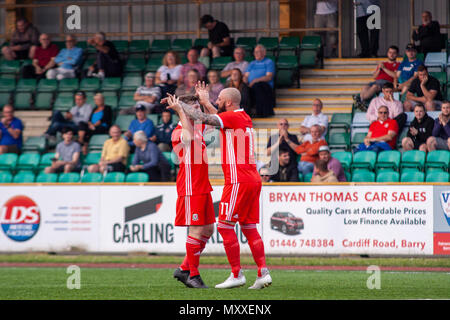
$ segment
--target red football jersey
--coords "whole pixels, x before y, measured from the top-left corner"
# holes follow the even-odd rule
[[[393,62],[384,62],[383,64],[385,68],[395,73],[397,70],[400,63],[395,61]],[[395,80],[383,70],[380,70],[380,72],[376,80],[385,80],[391,82],[392,82]]]
[[[223,112],[219,114],[215,114],[219,119],[221,126],[221,146],[222,164],[225,180],[225,184],[262,182],[257,170],[254,153],[254,132],[251,119],[243,109],[238,109],[231,111]]]
[[[183,143],[182,130],[182,126],[180,122],[172,134],[172,139],[173,151],[177,155],[179,162],[179,170],[176,183],[178,196],[198,195],[208,193],[212,191],[212,188],[209,181],[207,156],[206,149],[206,145],[203,137],[206,127],[204,124],[198,124],[194,125],[194,139],[188,144]]]
[[[389,131],[394,131],[398,134],[398,130],[399,132],[397,121],[393,119],[388,118],[385,122],[381,122],[377,120],[370,125],[369,130],[372,134],[371,137],[374,138],[381,137],[388,134]],[[397,136],[392,139],[392,140],[387,142],[391,147],[394,150],[396,146]]]

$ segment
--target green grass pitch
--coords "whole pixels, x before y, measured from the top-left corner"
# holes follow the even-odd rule
[[[172,277],[173,269],[107,268],[81,268],[81,288],[69,290],[66,285],[69,275],[64,268],[23,267],[17,268],[5,267],[0,269],[0,300],[15,299],[126,299],[203,300],[276,300],[329,299],[450,299],[450,274],[443,272],[381,272],[381,289],[368,290],[366,283],[370,274],[363,271],[308,271],[272,270],[273,285],[268,288],[256,291],[246,289],[254,282],[256,275],[256,270],[244,270],[248,282],[244,287],[225,290],[213,289],[214,285],[226,279],[229,274],[229,269],[201,269],[202,277],[210,289],[203,290],[186,288]]]

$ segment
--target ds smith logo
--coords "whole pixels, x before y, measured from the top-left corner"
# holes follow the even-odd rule
[[[447,222],[449,225],[450,227],[450,191],[443,191],[445,192],[441,192],[440,197],[441,202],[441,206],[443,210],[444,214],[445,219],[446,217]]]
[[[40,223],[40,209],[34,201],[28,197],[23,195],[19,195],[8,200],[1,209],[0,216],[0,224],[6,236],[15,241],[22,242],[31,239],[38,231]]]

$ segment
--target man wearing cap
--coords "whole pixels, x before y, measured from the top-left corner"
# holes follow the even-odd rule
[[[333,172],[339,182],[345,182],[347,181],[345,173],[343,168],[339,160],[331,156],[330,150],[328,146],[323,145],[319,149],[318,156],[319,154],[319,160],[321,160],[325,161],[327,166],[328,170]],[[313,172],[313,176],[319,174],[317,170],[316,165]]]
[[[86,103],[86,94],[82,91],[80,91],[75,94],[75,105],[69,111],[64,114],[59,111],[57,111],[53,114],[51,123],[45,134],[47,137],[52,136],[56,136],[57,132],[61,132],[63,128],[68,127],[75,133],[77,132],[81,122],[86,124],[89,122],[89,118],[93,108],[90,104]]]
[[[423,61],[417,59],[417,48],[411,43],[406,46],[406,54],[407,58],[403,60],[403,61],[399,66],[396,73],[397,77],[394,81],[394,86],[396,81],[398,81],[398,85],[396,89],[400,90],[402,95],[407,92],[412,82],[417,76],[417,70],[420,65],[423,65]]]
[[[150,141],[154,142],[156,141],[155,128],[154,124],[152,120],[147,118],[147,114],[145,105],[138,103],[135,108],[136,118],[130,124],[128,130],[124,134],[126,140],[131,148],[135,147],[133,140],[133,135],[138,131],[143,131],[149,139]]]
[[[159,86],[155,86],[155,74],[150,72],[145,75],[145,85],[138,87],[134,95],[134,100],[136,101],[136,105],[143,105],[146,109],[148,113],[152,113],[157,105],[161,97],[161,90]],[[120,114],[135,114],[135,107],[130,108],[124,109],[120,111]]]

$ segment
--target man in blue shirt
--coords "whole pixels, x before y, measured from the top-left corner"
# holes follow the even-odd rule
[[[57,56],[52,59],[53,63],[59,67],[52,69],[47,72],[47,79],[55,79],[61,80],[65,78],[76,78],[75,70],[81,61],[82,60],[83,50],[75,46],[76,42],[76,38],[72,35],[68,35],[66,38],[66,48],[61,50]]]
[[[404,59],[403,61],[399,66],[396,73],[398,80],[398,85],[397,89],[400,90],[402,95],[407,92],[412,82],[417,76],[417,70],[420,65],[423,65],[423,62],[417,58],[417,51],[415,45],[410,43],[406,47],[406,53],[407,59]]]
[[[150,141],[155,142],[157,138],[155,134],[155,127],[152,120],[147,118],[146,107],[141,104],[136,104],[136,118],[130,124],[128,130],[124,134],[125,138],[128,142],[129,146],[133,148],[135,147],[133,140],[133,135],[138,131],[142,131],[146,134]]]
[[[274,105],[274,96],[273,89],[274,85],[275,65],[272,59],[266,58],[266,48],[262,45],[257,45],[254,50],[255,60],[250,63],[244,75],[243,81],[250,87],[251,96],[256,109],[256,116],[265,117],[274,115],[273,109]]]
[[[136,149],[132,164],[130,167],[130,171],[135,172],[146,172],[149,176],[149,181],[169,181],[170,177],[170,165],[167,160],[154,142],[148,140],[148,138],[144,131],[140,130],[133,135],[133,139]]]
[[[0,124],[0,154],[7,153],[19,153],[22,146],[22,133],[24,128],[21,120],[15,117],[14,116],[14,108],[10,105],[6,105],[3,107],[2,118]]]

